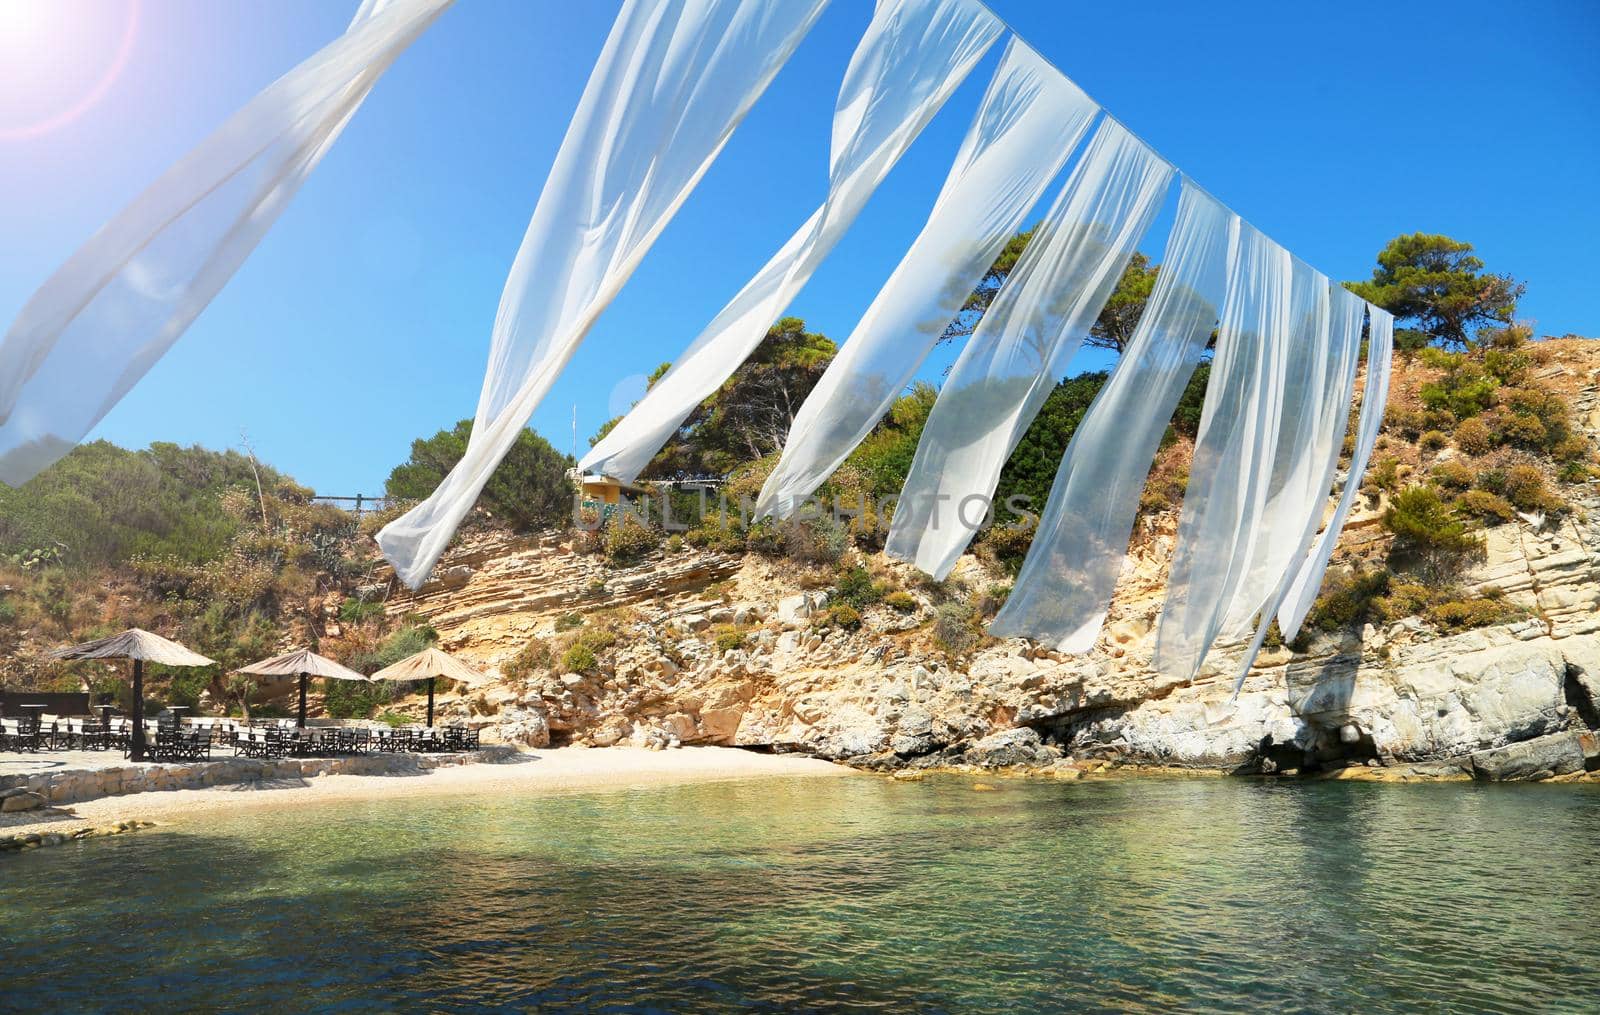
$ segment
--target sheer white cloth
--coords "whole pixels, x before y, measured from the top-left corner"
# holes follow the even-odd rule
[[[825,481],[879,421],[908,384],[989,266],[994,262],[1086,132],[1099,107],[1019,39],[1011,39],[925,226],[795,416],[780,459],[761,491],[755,514],[787,515]]]
[[[1322,469],[1324,454],[1321,427],[1329,400],[1329,372],[1336,362],[1331,353],[1329,281],[1297,258],[1292,258],[1289,330],[1285,338],[1285,378],[1277,408],[1276,442],[1263,445],[1269,470],[1264,507],[1246,545],[1248,558],[1224,619],[1222,634],[1230,638],[1244,637],[1254,626],[1256,617],[1276,589],[1295,552],[1313,500],[1318,511],[1326,500],[1327,488],[1315,493],[1313,486]]]
[[[1234,688],[1237,694],[1315,537],[1322,518],[1348,424],[1365,304],[1343,288],[1304,268],[1321,284],[1329,307],[1326,348],[1318,352],[1321,375],[1320,404],[1309,405],[1292,451],[1300,453],[1289,469],[1297,478],[1287,482],[1282,496],[1269,503],[1270,540],[1261,571],[1274,583],[1256,618],[1256,635],[1237,667]],[[1235,612],[1249,608],[1249,601],[1242,597],[1234,603]],[[1244,615],[1234,622],[1247,629],[1252,616]],[[1301,527],[1290,542],[1290,535],[1297,521]],[[1296,336],[1297,345],[1304,336]]]
[[[1279,429],[1290,333],[1292,257],[1247,223],[1241,223],[1229,277],[1216,349],[1180,519],[1167,596],[1159,624],[1153,665],[1160,673],[1192,679],[1223,624],[1224,615],[1240,587],[1265,507]]]
[[[1107,118],[956,362],[930,414],[894,515],[885,550],[942,580],[985,519],[1001,471],[1012,450],[1081,345],[1169,188],[1173,168],[1114,120]]]
[[[507,280],[494,327],[490,361],[467,453],[430,497],[380,531],[378,542],[402,581],[414,588],[422,584],[492,473],[569,358],[826,5],[827,0],[801,0],[756,4],[732,0],[684,0],[674,3],[627,0],[619,14],[574,115]]]
[[[364,0],[346,33],[269,86],[166,172],[78,250],[29,298],[0,345],[0,481],[19,485],[64,455],[113,407],[186,330],[257,245],[392,62],[451,4],[452,0]]]
[[[1392,364],[1393,316],[1385,311],[1367,304],[1366,309],[1370,319],[1367,358],[1367,372],[1359,418],[1356,445],[1338,504],[1312,552],[1297,571],[1277,615],[1282,638],[1289,641],[1295,637],[1318,594],[1332,551],[1357,495],[1379,433],[1386,407]]]
[[[1073,434],[1010,596],[988,630],[995,636],[1028,636],[1070,653],[1088,652],[1098,637],[1119,576],[1151,463],[1173,412],[1204,353],[1219,318],[1227,286],[1230,251],[1238,236],[1239,218],[1186,178],[1156,282],[1133,336],[1117,366]]]
[[[849,228],[882,179],[1002,32],[1004,25],[976,0],[881,0],[854,54],[837,99],[830,156],[829,188],[823,204],[733,298],[638,403],[581,460],[580,469],[631,481],[638,475],[693,410],[743,363]]]

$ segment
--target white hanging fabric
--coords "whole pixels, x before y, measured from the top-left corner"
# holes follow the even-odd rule
[[[1247,560],[1223,621],[1222,636],[1240,639],[1253,629],[1256,617],[1276,589],[1295,554],[1306,517],[1325,503],[1327,487],[1318,492],[1313,487],[1323,468],[1324,452],[1322,429],[1329,399],[1330,373],[1337,361],[1330,348],[1330,293],[1327,279],[1296,258],[1292,258],[1289,330],[1286,339],[1284,384],[1277,411],[1276,443],[1265,447],[1270,468],[1264,507],[1246,544]]]
[[[829,185],[824,202],[718,314],[631,411],[582,457],[579,468],[632,482],[679,427],[685,418],[744,362],[851,225],[882,179],[1003,31],[1003,24],[976,0],[879,0],[873,19],[855,51],[838,95],[831,142]]]
[[[432,495],[378,533],[379,545],[403,582],[415,589],[423,583],[492,473],[579,344],[711,164],[732,133],[824,9],[828,0],[794,0],[757,4],[733,0],[627,1],[619,14],[582,96],[508,277],[494,327],[489,365],[468,450]]]
[[[265,89],[151,185],[79,249],[29,298],[0,345],[0,481],[20,485],[68,452],[170,348],[251,253],[393,61],[451,4],[452,0],[364,0],[347,32]]]
[[[1196,675],[1238,590],[1265,506],[1279,429],[1290,329],[1292,257],[1247,223],[1240,222],[1216,348],[1181,515],[1167,594],[1158,628],[1153,666],[1161,673],[1189,680]]]
[[[1237,666],[1233,693],[1239,691],[1315,537],[1322,518],[1348,424],[1360,343],[1364,305],[1361,299],[1297,263],[1297,268],[1321,282],[1327,301],[1326,347],[1319,352],[1321,402],[1304,415],[1313,419],[1308,427],[1302,427],[1292,450],[1301,454],[1290,470],[1297,468],[1298,479],[1286,483],[1283,496],[1269,503],[1267,518],[1272,527],[1262,542],[1272,552],[1264,554],[1260,572],[1274,583],[1256,618],[1256,635]],[[1248,630],[1250,600],[1240,595],[1234,603],[1235,624]],[[1296,335],[1296,344],[1303,344],[1304,335]],[[1299,531],[1290,538],[1298,521]]]
[[[1174,410],[1203,355],[1219,318],[1227,286],[1230,251],[1238,236],[1239,218],[1185,178],[1176,215],[1154,286],[1134,334],[1115,369],[1074,432],[1010,596],[988,630],[997,637],[1024,636],[1055,645],[1059,651],[1076,654],[1089,651],[1098,637],[1121,570],[1149,468]]]
[[[1393,315],[1369,304],[1365,307],[1370,319],[1367,358],[1367,373],[1358,425],[1357,442],[1339,501],[1315,548],[1296,573],[1277,615],[1282,638],[1290,641],[1296,636],[1319,591],[1331,554],[1361,486],[1361,482],[1377,440],[1386,408],[1392,363]]]
[[[875,426],[910,381],[975,286],[1012,237],[1086,132],[1099,107],[1019,39],[1012,37],[925,226],[795,416],[780,459],[761,491],[755,514],[788,515],[832,473]]]
[[[943,580],[984,520],[1001,471],[1012,450],[1078,350],[1159,207],[1174,170],[1113,119],[1107,118],[955,363],[927,421],[893,519],[885,551]]]

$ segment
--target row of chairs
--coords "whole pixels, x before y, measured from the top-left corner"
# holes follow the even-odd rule
[[[480,748],[480,731],[464,727],[375,729],[343,727],[315,727],[304,729],[270,726],[263,728],[249,728],[238,731],[231,742],[236,756],[275,758],[289,756],[335,756],[374,753],[409,753],[474,751]]]
[[[479,731],[462,726],[397,728],[331,727],[296,728],[291,724],[273,722],[261,727],[245,726],[226,720],[204,720],[183,724],[168,716],[147,725],[145,740],[152,760],[208,760],[214,747],[231,746],[235,756],[264,757],[348,755],[371,753],[459,752],[479,749]],[[108,726],[94,719],[19,718],[0,718],[0,751],[36,752],[58,750],[129,750],[132,737],[132,723],[115,717]]]

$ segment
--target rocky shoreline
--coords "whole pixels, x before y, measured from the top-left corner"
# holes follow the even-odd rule
[[[845,759],[843,763],[860,770],[910,780],[930,774],[1039,777],[1073,780],[1091,776],[1141,776],[1250,777],[1276,779],[1323,779],[1383,782],[1461,781],[1500,782],[1600,782],[1600,735],[1568,731],[1436,761],[1384,763],[1375,758],[1281,767],[1268,757],[1235,769],[1210,766],[1184,766],[1110,753],[1079,758],[1027,727],[996,733],[965,748],[950,748],[909,758],[890,753]]]

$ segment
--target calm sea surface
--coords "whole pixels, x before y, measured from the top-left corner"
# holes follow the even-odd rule
[[[972,792],[968,778],[905,784],[865,778],[770,780],[542,798],[470,797],[255,813],[0,858],[0,1011],[748,1010],[1011,1011],[1600,1011],[1600,794],[1593,787],[1339,784],[1277,785],[1232,780],[1145,780],[1067,784],[1001,780],[998,793]]]

